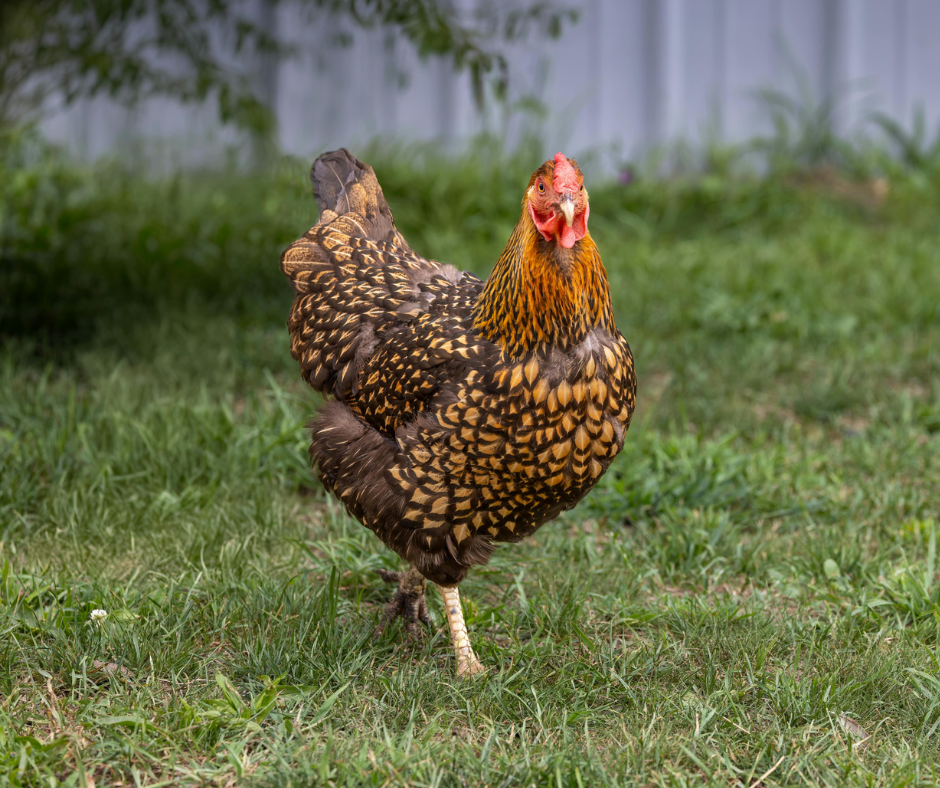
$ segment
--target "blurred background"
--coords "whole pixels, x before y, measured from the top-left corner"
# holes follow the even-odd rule
[[[85,87],[73,95],[53,84],[44,100],[40,130],[86,160],[117,152],[166,156],[171,149],[183,163],[220,163],[222,142],[234,142],[221,128],[212,93],[220,87],[252,95],[273,117],[271,139],[279,150],[308,157],[341,145],[362,145],[378,136],[437,142],[454,151],[482,132],[497,133],[511,145],[527,132],[537,132],[556,147],[597,158],[604,171],[671,142],[696,145],[747,140],[773,131],[773,113],[786,109],[785,98],[844,137],[867,133],[874,113],[879,111],[910,130],[919,111],[929,127],[940,117],[939,5],[931,0],[572,0],[565,2],[442,0],[438,2],[302,2],[246,0],[221,4],[222,14],[196,10],[187,19],[181,3],[129,3],[134,13],[104,11],[99,38],[90,44],[100,59],[72,64],[87,70]],[[207,85],[188,98],[211,99],[206,105],[180,102],[188,68],[211,52],[224,73],[213,73],[200,62]],[[142,50],[164,67],[148,82],[133,46],[150,41]],[[77,25],[95,26],[82,4],[65,5]],[[197,33],[206,36],[193,52],[182,39]],[[110,43],[105,36],[123,35],[126,52]],[[156,10],[168,15],[161,30]]]

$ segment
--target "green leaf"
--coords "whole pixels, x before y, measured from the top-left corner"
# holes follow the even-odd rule
[[[216,682],[222,691],[225,698],[229,705],[235,712],[240,714],[246,709],[246,705],[234,685],[221,673],[216,673]]]
[[[141,727],[147,727],[149,723],[145,720],[138,716],[132,715],[122,715],[120,716],[110,716],[99,718],[95,721],[99,725]]]
[[[313,717],[311,725],[317,725],[324,719],[338,698],[349,685],[350,682],[347,682],[327,698],[319,707]]]

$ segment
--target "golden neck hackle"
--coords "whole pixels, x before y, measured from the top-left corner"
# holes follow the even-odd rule
[[[523,213],[483,290],[474,310],[474,327],[488,339],[498,344],[510,355],[516,357],[541,349],[558,348],[566,351],[583,340],[593,328],[602,327],[613,333],[615,327],[606,272],[590,233],[568,250],[541,237],[524,207]]]

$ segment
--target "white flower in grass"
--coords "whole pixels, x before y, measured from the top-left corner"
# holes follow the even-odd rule
[[[103,621],[107,619],[108,615],[108,611],[101,609],[92,609],[90,617],[92,622],[100,625]]]

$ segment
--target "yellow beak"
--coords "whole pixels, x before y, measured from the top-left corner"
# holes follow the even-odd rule
[[[567,226],[571,227],[573,223],[575,212],[575,206],[571,197],[566,195],[559,204],[559,206],[564,214]]]

